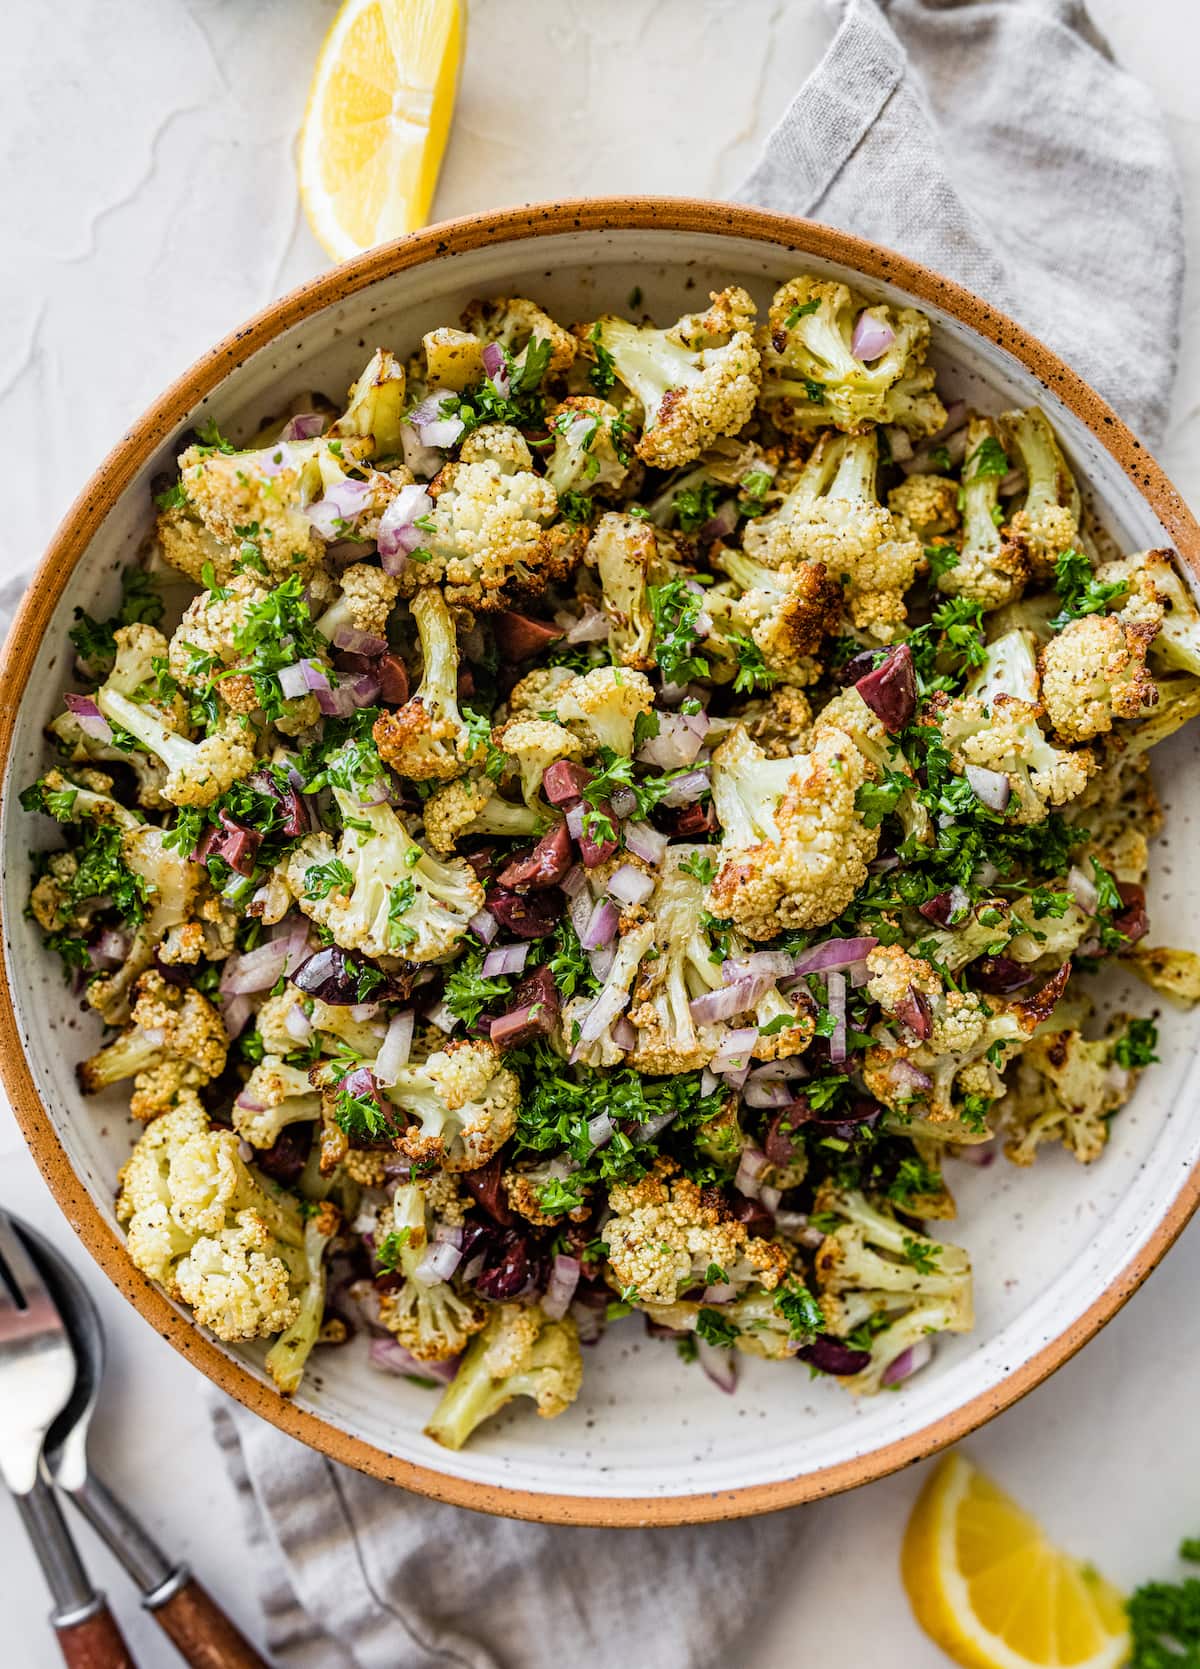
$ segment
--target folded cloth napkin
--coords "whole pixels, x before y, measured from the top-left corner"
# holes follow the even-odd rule
[[[1089,378],[1151,440],[1163,429],[1176,349],[1183,249],[1178,183],[1162,120],[1145,89],[1115,65],[1081,5],[1068,0],[842,0],[838,32],[824,61],[800,90],[738,197],[748,202],[828,221],[898,248],[980,291],[1034,330]],[[214,1411],[215,1430],[263,1557],[268,1641],[278,1663],[300,1669],[501,1669],[631,1661],[672,1669],[746,1660],[738,1643],[777,1586],[802,1529],[794,1512],[737,1524],[667,1530],[558,1529],[491,1519],[419,1499],[341,1468],[225,1402]]]

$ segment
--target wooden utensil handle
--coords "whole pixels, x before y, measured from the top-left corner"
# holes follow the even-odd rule
[[[137,1669],[120,1631],[102,1595],[97,1595],[94,1608],[76,1620],[55,1621],[54,1627],[64,1659],[70,1669]]]
[[[270,1669],[268,1665],[197,1580],[190,1575],[158,1605],[149,1597],[147,1607],[192,1669]]]

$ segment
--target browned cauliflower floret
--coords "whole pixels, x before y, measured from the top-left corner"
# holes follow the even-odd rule
[[[914,309],[867,303],[865,299],[837,281],[802,274],[783,285],[773,296],[763,343],[763,404],[775,424],[786,431],[819,428],[832,424],[845,432],[856,432],[873,423],[894,423],[917,434],[933,434],[945,424],[947,412],[933,391],[934,369],[923,367],[930,337],[929,319]]]
[[[863,755],[843,731],[819,723],[812,733],[806,754],[770,761],[738,725],[716,750],[712,760],[713,798],[722,829],[721,868],[709,891],[709,907],[716,916],[731,919],[753,939],[767,939],[782,931],[822,926],[840,914],[866,879],[868,862],[875,856],[880,832],[867,828],[855,808],[856,792],[869,775]]]
[[[472,835],[497,835],[521,839],[535,835],[543,824],[541,814],[529,805],[512,803],[504,798],[490,779],[465,777],[440,785],[425,802],[423,814],[425,839],[435,852],[445,855],[453,852],[459,839]]]
[[[653,707],[654,691],[645,675],[637,670],[603,666],[577,676],[559,690],[554,706],[559,723],[577,734],[591,750],[604,747],[626,757],[633,756],[634,734],[638,717],[649,713]]]
[[[480,340],[497,342],[504,348],[513,368],[519,371],[524,367],[530,343],[549,343],[550,351],[545,374],[556,376],[566,372],[574,360],[578,345],[574,335],[554,320],[536,303],[524,296],[471,301],[462,315],[462,326]]]
[[[457,688],[459,657],[455,626],[445,599],[435,587],[425,587],[413,598],[411,606],[420,637],[424,668],[420,687],[402,707],[382,710],[373,727],[373,736],[381,758],[399,774],[416,780],[447,779],[460,775],[466,768],[472,752],[471,739],[458,706]]]
[[[517,431],[501,425],[487,425],[470,435],[459,460],[447,464],[429,486],[435,501],[421,561],[409,561],[400,579],[406,596],[427,585],[442,585],[448,602],[487,612],[503,608],[515,597],[537,593],[568,576],[582,554],[587,530],[558,521],[558,498],[550,483],[532,471],[529,449]]]
[[[904,599],[924,558],[921,543],[906,523],[877,501],[878,442],[874,430],[861,436],[825,435],[774,512],[748,521],[743,538],[747,554],[772,567],[801,562],[822,563],[829,577],[845,587],[846,606],[854,625],[884,642],[893,637],[906,619]]]
[[[502,1064],[501,1052],[487,1040],[459,1040],[429,1056],[426,1060],[400,1069],[393,1084],[384,1091],[387,1101],[415,1119],[395,1140],[397,1149],[415,1161],[435,1160],[447,1171],[470,1171],[486,1163],[504,1144],[515,1129],[520,1087],[514,1074]]]
[[[714,1263],[723,1273],[723,1283],[738,1287],[756,1285],[772,1291],[789,1271],[789,1254],[780,1244],[748,1235],[745,1225],[724,1214],[719,1203],[708,1200],[698,1185],[682,1175],[672,1161],[662,1158],[637,1182],[616,1184],[610,1188],[609,1203],[614,1215],[606,1222],[604,1238],[608,1248],[607,1279],[632,1302],[670,1304],[686,1289],[707,1284],[707,1272]]]
[[[148,1120],[172,1105],[182,1090],[201,1088],[223,1072],[229,1040],[220,1014],[199,991],[170,984],[153,968],[138,979],[131,1026],[121,1037],[78,1066],[79,1082],[85,1093],[95,1093],[125,1078],[135,1078],[131,1110],[136,1117]]]
[[[1153,989],[1181,1008],[1190,1009],[1200,1002],[1200,957],[1193,951],[1160,946],[1150,946],[1142,942],[1135,945],[1122,956],[1122,963]]]
[[[1043,821],[1052,807],[1060,806],[1082,794],[1095,767],[1095,759],[1087,748],[1059,749],[1050,742],[1037,722],[1037,709],[1024,701],[997,694],[989,710],[977,697],[960,697],[936,706],[943,740],[950,751],[955,770],[971,779],[972,770],[988,772],[987,791],[1003,788],[993,777],[1008,780],[1009,815],[1024,824]],[[975,791],[979,793],[982,779],[976,778]]]
[[[1041,1142],[1058,1141],[1079,1161],[1086,1164],[1099,1156],[1108,1140],[1110,1116],[1130,1099],[1140,1072],[1119,1062],[1116,1048],[1127,1031],[1124,1017],[1116,1017],[1104,1037],[1090,1042],[1075,1028],[1042,1031],[1032,1038],[1020,1055],[1015,1084],[999,1105],[1007,1137],[1005,1152],[1016,1163],[1026,1165],[1034,1162]]]
[[[752,739],[770,759],[780,759],[801,752],[806,744],[813,722],[811,705],[803,690],[789,685],[781,685],[772,690],[765,698],[748,703],[740,710],[738,717]]]
[[[1024,544],[996,522],[999,511],[999,485],[1009,467],[994,420],[973,416],[966,426],[966,458],[962,474],[962,536],[956,562],[939,573],[937,583],[942,592],[967,598],[989,611],[1011,603],[1021,596],[1030,576],[1030,560]]]
[[[316,622],[318,630],[331,641],[336,641],[338,632],[363,633],[386,640],[388,619],[399,592],[400,582],[381,568],[365,563],[354,563],[343,569],[339,577],[341,591],[339,597],[324,611]]]
[[[462,1224],[463,1206],[455,1177],[443,1172],[397,1187],[390,1205],[381,1212],[375,1231],[375,1244],[401,1282],[380,1296],[381,1322],[419,1362],[441,1362],[461,1353],[471,1336],[483,1327],[488,1307],[476,1296],[421,1270],[437,1221]]]
[[[554,710],[559,695],[577,676],[564,666],[536,667],[519,680],[510,693],[506,704],[509,719],[524,718],[539,718],[542,713]]]
[[[776,675],[786,676],[790,667],[819,651],[825,638],[837,632],[841,618],[843,589],[827,572],[824,564],[818,561],[769,567],[741,551],[719,548],[711,561],[732,579],[741,592],[726,601],[720,592],[710,591],[705,600],[714,622],[730,625],[749,636],[760,652],[765,666]]]
[[[957,482],[945,475],[933,475],[914,472],[888,493],[888,506],[894,515],[908,525],[920,541],[927,542],[933,537],[954,532],[960,525]]]
[[[550,419],[555,448],[544,473],[561,500],[569,493],[608,497],[616,493],[628,477],[632,460],[632,433],[623,414],[605,400],[591,396],[572,396],[557,405]]]
[[[1070,621],[1043,647],[1039,660],[1042,702],[1056,735],[1068,742],[1083,742],[1112,730],[1116,718],[1134,719],[1157,701],[1157,688],[1147,669],[1146,655],[1157,628],[1151,624],[1126,624],[1120,615],[1091,614]]]
[[[601,318],[585,332],[586,339],[609,354],[617,376],[641,404],[644,416],[643,432],[637,446],[638,456],[653,467],[672,469],[689,462],[720,436],[735,435],[751,418],[759,387],[759,353],[752,336],[754,304],[744,290],[733,288],[711,296],[712,306],[703,314],[686,316],[666,330],[634,325],[610,314]]]
[[[1053,579],[1057,558],[1078,545],[1081,504],[1078,488],[1050,424],[1041,410],[1035,407],[1007,414],[1000,420],[1010,453],[1015,453],[1028,478],[1023,506],[1011,516],[1009,533],[1026,551],[1035,580]]]
[[[476,1428],[517,1396],[531,1398],[540,1417],[552,1418],[564,1413],[578,1395],[582,1381],[582,1363],[577,1325],[570,1317],[551,1322],[537,1305],[503,1304],[491,1306],[484,1330],[470,1343],[465,1357],[425,1429],[428,1436],[450,1449],[460,1449]]]

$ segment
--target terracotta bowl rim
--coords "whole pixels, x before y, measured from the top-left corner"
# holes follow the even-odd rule
[[[80,492],[51,539],[0,654],[0,757],[9,758],[20,701],[51,615],[101,521],[154,450],[192,408],[248,357],[287,329],[393,273],[490,244],[518,243],[571,232],[658,230],[755,240],[789,254],[837,261],[868,277],[896,284],[1007,351],[1056,395],[1104,446],[1154,512],[1193,571],[1200,575],[1200,527],[1155,459],[1101,397],[1031,333],[968,290],[916,261],[858,236],[814,222],[736,204],[680,197],[611,196],[525,205],[445,221],[356,257],[281,297],[211,349],[169,387],[127,431]],[[1132,1295],[1177,1238],[1200,1201],[1200,1162],[1188,1172],[1147,1241],[1082,1315],[1003,1380],[928,1426],[867,1453],[800,1476],[736,1489],[658,1497],[585,1497],[490,1485],[448,1476],[433,1467],[402,1461],[282,1398],[224,1352],[136,1270],[70,1164],[38,1095],[18,1027],[6,966],[0,966],[0,1072],[30,1149],[63,1212],[101,1268],[149,1323],[220,1388],[280,1429],[340,1462],[417,1493],[473,1510],[543,1522],[611,1527],[676,1524],[729,1519],[781,1509],[870,1482],[952,1444],[1024,1396],[1084,1345]]]

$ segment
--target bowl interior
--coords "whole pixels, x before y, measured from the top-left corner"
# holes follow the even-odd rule
[[[1173,1013],[1161,1017],[1161,1060],[1114,1123],[1108,1152],[1090,1169],[1055,1151],[1024,1172],[1002,1160],[988,1170],[951,1166],[961,1217],[947,1232],[970,1248],[976,1273],[977,1328],[971,1336],[939,1340],[935,1363],[900,1392],[856,1404],[831,1381],[811,1380],[803,1367],[743,1361],[739,1394],[727,1398],[632,1319],[586,1352],[584,1392],[568,1415],[546,1424],[523,1412],[502,1416],[461,1455],[444,1452],[420,1435],[431,1394],[367,1368],[363,1342],[316,1355],[297,1402],[333,1429],[452,1480],[580,1501],[581,1516],[604,1518],[604,1499],[694,1497],[805,1478],[870,1456],[931,1427],[974,1398],[1004,1399],[1004,1382],[1049,1342],[1075,1327],[1150,1237],[1198,1157],[1200,1125],[1187,1114],[1193,1062],[1188,1020]],[[75,1087],[74,1062],[96,1045],[98,1026],[66,989],[23,911],[30,881],[31,843],[52,842],[51,831],[19,811],[15,791],[34,777],[44,756],[41,728],[57,711],[71,661],[66,636],[75,606],[108,613],[117,595],[119,570],[133,558],[149,527],[150,477],[171,465],[179,433],[208,416],[239,441],[301,389],[340,395],[377,344],[407,355],[426,329],[452,320],[472,295],[531,294],[564,320],[625,309],[635,285],[660,323],[703,305],[708,289],[737,280],[764,306],[775,284],[802,268],[830,271],[889,301],[911,299],[897,285],[859,279],[847,268],[744,236],[673,230],[665,226],[567,231],[526,241],[490,242],[385,276],[291,327],[241,363],[167,435],[102,521],[57,607],[20,702],[3,799],[5,953],[17,1020],[39,1094],[73,1170],[110,1224],[115,1178],[134,1133],[120,1096],[86,1102]],[[1164,543],[1165,533],[1148,504],[1094,436],[1022,363],[953,317],[923,303],[935,320],[935,352],[946,390],[990,411],[1039,400],[1046,406],[1101,519],[1128,550]],[[1193,767],[1197,743],[1184,737],[1155,756],[1170,818],[1152,870],[1151,910],[1156,942],[1193,943],[1200,910],[1200,881],[1183,858],[1200,814],[1200,777]],[[258,1352],[226,1351],[261,1379]],[[873,1462],[855,1470],[854,1482],[883,1468]]]

